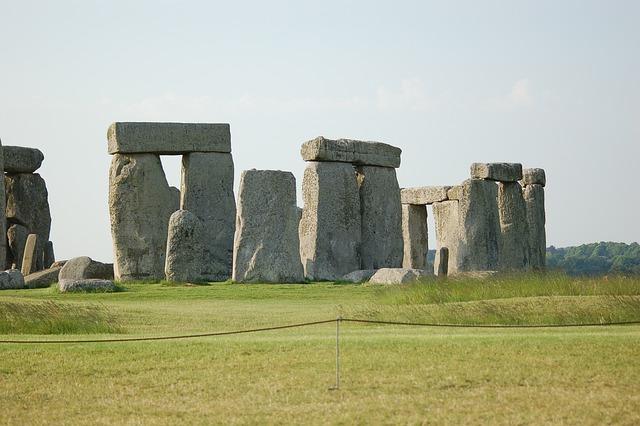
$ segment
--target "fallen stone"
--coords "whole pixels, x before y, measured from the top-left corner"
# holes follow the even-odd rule
[[[423,205],[430,205],[436,202],[446,201],[448,198],[448,190],[452,187],[446,186],[425,186],[423,187],[405,188],[401,190],[401,200],[402,204]]]
[[[46,269],[51,267],[51,266],[55,261],[55,257],[53,244],[51,241],[47,241],[44,248],[44,256],[43,267]]]
[[[427,213],[426,206],[422,205],[402,204],[402,230],[404,251],[402,267],[412,269],[426,269],[427,264],[428,242]]]
[[[461,228],[459,222],[459,216],[458,201],[446,201],[433,204],[433,212],[435,225],[436,243],[436,251],[434,263],[434,274],[438,275],[440,271],[440,265],[445,261],[441,257],[443,249],[447,249],[448,256],[447,265],[448,272],[457,271],[458,259],[458,252],[462,237],[461,234]]]
[[[113,264],[107,264],[95,261],[94,261],[89,257],[84,256],[69,259],[62,268],[59,274],[59,280],[98,279],[112,280],[114,277],[114,269]]]
[[[159,157],[153,154],[135,154],[131,155],[115,154],[112,159],[109,180],[109,207],[115,263],[115,279],[119,281],[138,280],[160,280],[164,278],[164,270],[168,221],[175,208],[175,198],[167,182]]]
[[[174,282],[202,282],[207,280],[202,275],[202,271],[205,269],[203,263],[203,225],[196,215],[186,210],[178,210],[171,215],[168,227],[167,250],[166,254],[165,273],[166,280]]]
[[[354,167],[350,164],[337,162],[309,162],[305,170],[302,187],[304,203],[303,216],[299,227],[301,259],[306,277],[313,280],[336,280],[348,273],[360,269],[361,224],[360,199]]]
[[[44,154],[39,149],[14,146],[3,146],[4,164],[4,173],[32,173],[39,169],[44,159]]]
[[[44,288],[48,287],[52,284],[57,283],[59,278],[59,274],[62,268],[61,266],[56,266],[58,267],[53,267],[40,271],[30,274],[24,277],[25,285],[28,288]]]
[[[376,272],[376,270],[357,270],[345,275],[341,277],[338,281],[356,283],[360,283],[367,282]]]
[[[358,165],[366,165],[396,168],[400,166],[402,149],[384,143],[363,141],[348,139],[329,140],[321,136],[302,144],[301,153],[303,160],[308,161],[346,162]]]
[[[109,154],[139,154],[143,153],[164,154],[185,154],[193,152],[214,152],[231,153],[230,124],[188,123],[129,122],[114,122],[109,128],[107,134]]]
[[[0,290],[5,289],[21,289],[25,287],[24,279],[22,273],[18,270],[13,269],[9,270],[0,272]]]
[[[529,232],[530,267],[535,270],[544,270],[546,265],[546,249],[545,210],[544,189],[542,185],[535,184],[531,184],[524,187],[524,198],[526,206],[526,213]]]
[[[36,252],[38,236],[35,234],[29,234],[26,241],[24,250],[22,263],[21,268],[21,273],[25,276],[31,273],[36,271],[35,267],[36,263]]]
[[[208,281],[224,281],[230,278],[232,274],[233,242],[235,230],[236,204],[233,190],[234,176],[234,166],[231,154],[215,153],[192,153],[182,157],[182,168],[181,209],[191,211],[202,221],[203,229],[202,241],[203,241],[202,277]]]
[[[258,282],[277,283],[304,282],[304,273],[300,257],[298,228],[299,224],[296,202],[296,187],[295,178],[291,172],[255,169],[242,172],[238,201],[237,224],[234,242],[233,271],[233,280],[237,282]]]
[[[535,184],[538,184],[544,187],[546,184],[546,177],[544,169],[538,168],[528,168],[523,170],[523,179],[522,177],[523,186]]]
[[[103,279],[61,279],[58,284],[59,292],[91,291],[106,292],[114,291],[116,288],[112,281]]]
[[[29,234],[28,229],[24,226],[17,224],[12,224],[7,231],[8,248],[7,257],[9,266],[16,269],[21,269],[25,246],[28,234]]]
[[[6,216],[9,222],[24,225],[30,234],[37,234],[38,238],[36,250],[34,255],[35,261],[34,268],[32,272],[43,269],[44,249],[50,235],[51,221],[50,207],[48,201],[48,193],[45,181],[39,174],[19,173],[21,174],[5,174],[6,198]]]
[[[500,222],[501,240],[501,248],[500,246],[498,269],[502,271],[518,271],[525,270],[529,265],[529,233],[528,228],[525,202],[522,193],[522,188],[518,182],[498,182],[498,207]]]
[[[424,270],[417,269],[395,268],[382,268],[377,271],[368,281],[369,284],[402,284],[415,282],[426,276],[430,276],[433,275]]]
[[[518,163],[473,163],[471,166],[471,178],[476,179],[485,179],[506,182],[516,182],[522,178],[522,165]]]
[[[361,269],[397,268],[402,266],[403,258],[402,207],[400,200],[400,192],[395,169],[386,167],[368,166],[357,167],[357,179],[359,185],[361,220]]]

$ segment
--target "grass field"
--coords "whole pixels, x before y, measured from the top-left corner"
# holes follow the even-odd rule
[[[48,345],[0,344],[0,424],[78,423],[107,424],[315,423],[385,423],[604,424],[638,424],[640,420],[640,325],[552,329],[461,329],[341,324],[342,381],[340,391],[328,390],[335,382],[335,324],[243,335],[174,341]],[[640,279],[579,280],[550,276],[521,278],[503,277],[486,282],[470,281],[431,282],[400,288],[325,283],[302,285],[247,285],[171,286],[160,284],[127,284],[124,292],[110,293],[61,294],[51,289],[2,291],[0,301],[0,339],[66,339],[153,336],[239,329],[334,318],[338,315],[385,319],[512,324],[625,320],[640,319]],[[65,327],[53,321],[46,328],[33,328],[34,321],[24,319],[44,310],[56,313]]]

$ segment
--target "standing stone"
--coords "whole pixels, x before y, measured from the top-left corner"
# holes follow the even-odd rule
[[[11,225],[7,231],[7,237],[9,250],[7,254],[7,263],[8,269],[14,268],[17,269],[21,269],[26,241],[29,234],[28,228],[18,224]]]
[[[35,234],[29,234],[26,241],[22,263],[21,270],[23,276],[29,275],[30,273],[35,272],[36,252],[37,242],[38,236]]]
[[[44,179],[39,174],[20,173],[5,175],[6,199],[6,217],[9,222],[24,225],[30,233],[39,235],[35,254],[36,262],[34,266],[34,271],[43,270],[44,247],[50,236],[51,218],[48,200],[48,193]]]
[[[403,265],[402,206],[400,200],[400,190],[394,168],[370,166],[362,166],[357,169],[360,199],[361,219],[361,269],[399,268]]]
[[[524,187],[524,198],[526,205],[526,213],[529,230],[530,265],[533,270],[544,270],[546,265],[546,242],[545,219],[545,210],[544,189],[542,185],[536,184],[531,184]]]
[[[448,247],[441,247],[438,252],[439,256],[439,260],[437,264],[436,270],[435,272],[438,277],[446,277],[448,274],[449,252]]]
[[[55,257],[53,244],[51,241],[47,241],[45,245],[44,252],[44,263],[43,265],[44,269],[50,268],[51,266],[55,261]]]
[[[25,147],[11,146],[3,146],[4,156],[4,173],[32,173],[39,169],[44,159],[43,153],[38,149]]]
[[[180,206],[181,194],[179,189],[175,187],[171,186],[170,190],[172,194],[172,204],[173,212],[180,210]]]
[[[510,271],[518,271],[526,269],[529,265],[529,235],[525,202],[522,193],[522,188],[518,182],[498,182],[498,208],[500,221],[501,243],[499,265],[499,270]]]
[[[436,252],[434,264],[434,274],[438,275],[440,265],[445,260],[441,258],[443,248],[448,249],[448,270],[451,274],[457,272],[458,266],[458,251],[461,241],[461,231],[459,223],[459,210],[458,201],[446,201],[433,204],[433,211],[435,224],[436,242]]]
[[[353,271],[360,270],[361,221],[360,210],[360,197],[354,167],[350,163],[330,162],[309,162],[304,172],[303,187],[304,210],[299,230],[300,238],[300,250],[305,276],[313,280],[335,280]]]
[[[7,262],[7,245],[5,242],[7,241],[6,230],[7,232],[6,219],[6,202],[5,185],[0,185],[0,265],[4,268]],[[0,140],[0,171],[4,172],[4,149]]]
[[[426,269],[427,265],[428,241],[427,214],[427,209],[425,205],[420,205],[402,204],[402,232],[404,244],[403,268],[418,269]]]
[[[233,268],[233,280],[239,282],[301,282],[305,279],[300,257],[298,228],[299,224],[296,202],[296,192],[295,177],[289,172],[266,170],[249,170],[243,172],[241,177],[238,204],[237,220],[234,245]]]
[[[202,275],[202,271],[206,268],[202,265],[203,259],[203,232],[201,220],[192,213],[186,210],[178,210],[171,215],[168,226],[167,249],[166,253],[165,274],[167,280],[175,282],[197,282],[206,281]]]
[[[203,243],[202,277],[208,281],[225,281],[231,277],[236,210],[235,197],[233,192],[234,168],[232,157],[229,153],[198,153],[187,154],[183,156],[182,165],[181,209],[188,210],[194,214],[202,221],[203,229],[202,239]]]
[[[120,281],[135,280],[158,280],[164,278],[164,269],[168,220],[174,209],[174,196],[168,185],[159,157],[153,154],[135,154],[129,155],[117,154],[113,156],[110,171],[109,204],[115,263],[115,279]]]

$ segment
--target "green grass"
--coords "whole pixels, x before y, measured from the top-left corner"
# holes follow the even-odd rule
[[[458,424],[462,423],[521,424],[638,424],[640,420],[640,366],[640,326],[628,326],[552,329],[455,329],[371,325],[341,324],[342,386],[340,391],[329,391],[335,380],[335,324],[262,333],[178,341],[50,345],[0,344],[0,424],[212,424],[300,423],[323,424]],[[80,307],[103,306],[123,328],[124,334],[87,334],[68,336],[5,334],[0,339],[48,339],[153,336],[225,330],[332,318],[343,313],[365,312],[369,308],[402,310],[424,307],[471,320],[497,322],[482,306],[495,303],[515,313],[524,311],[573,312],[585,309],[591,318],[605,317],[629,301],[635,310],[640,281],[601,282],[588,281],[540,284],[547,289],[533,293],[504,277],[504,281],[428,283],[398,288],[326,283],[299,285],[248,285],[224,284],[189,286],[154,284],[125,284],[126,291],[114,293],[60,294],[48,289],[2,291],[0,301],[35,305],[49,300],[58,305]],[[483,298],[487,294],[502,296],[510,290],[510,296]]]

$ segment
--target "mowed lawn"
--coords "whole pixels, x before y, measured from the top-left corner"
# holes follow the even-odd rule
[[[341,389],[329,390],[335,383],[335,323],[253,334],[172,341],[46,345],[0,344],[0,424],[210,424],[214,423],[409,424],[423,423],[512,424],[640,424],[640,325],[551,329],[497,329],[416,327],[341,323]],[[205,286],[170,286],[159,284],[129,284],[122,293],[59,294],[51,288],[0,292],[0,310],[3,302],[33,304],[51,301],[66,307],[90,307],[107,313],[107,319],[118,323],[121,334],[1,334],[0,339],[66,339],[153,336],[232,330],[334,318],[338,315],[405,320],[412,318],[400,315],[405,309],[416,311],[416,305],[397,305],[405,290],[394,293],[379,287],[330,283],[299,285],[241,285],[224,283]],[[579,318],[599,317],[598,309],[611,310],[621,303],[620,319],[630,319],[639,301],[640,287],[627,283],[610,293],[590,290],[583,294],[516,294],[474,301],[487,292],[452,296],[456,300],[420,300],[421,319],[465,319],[494,308],[489,318],[495,319],[495,309],[557,311],[571,319],[571,309],[584,305]],[[407,300],[417,300],[415,288],[406,290]],[[608,312],[602,312],[599,318],[612,319]]]

